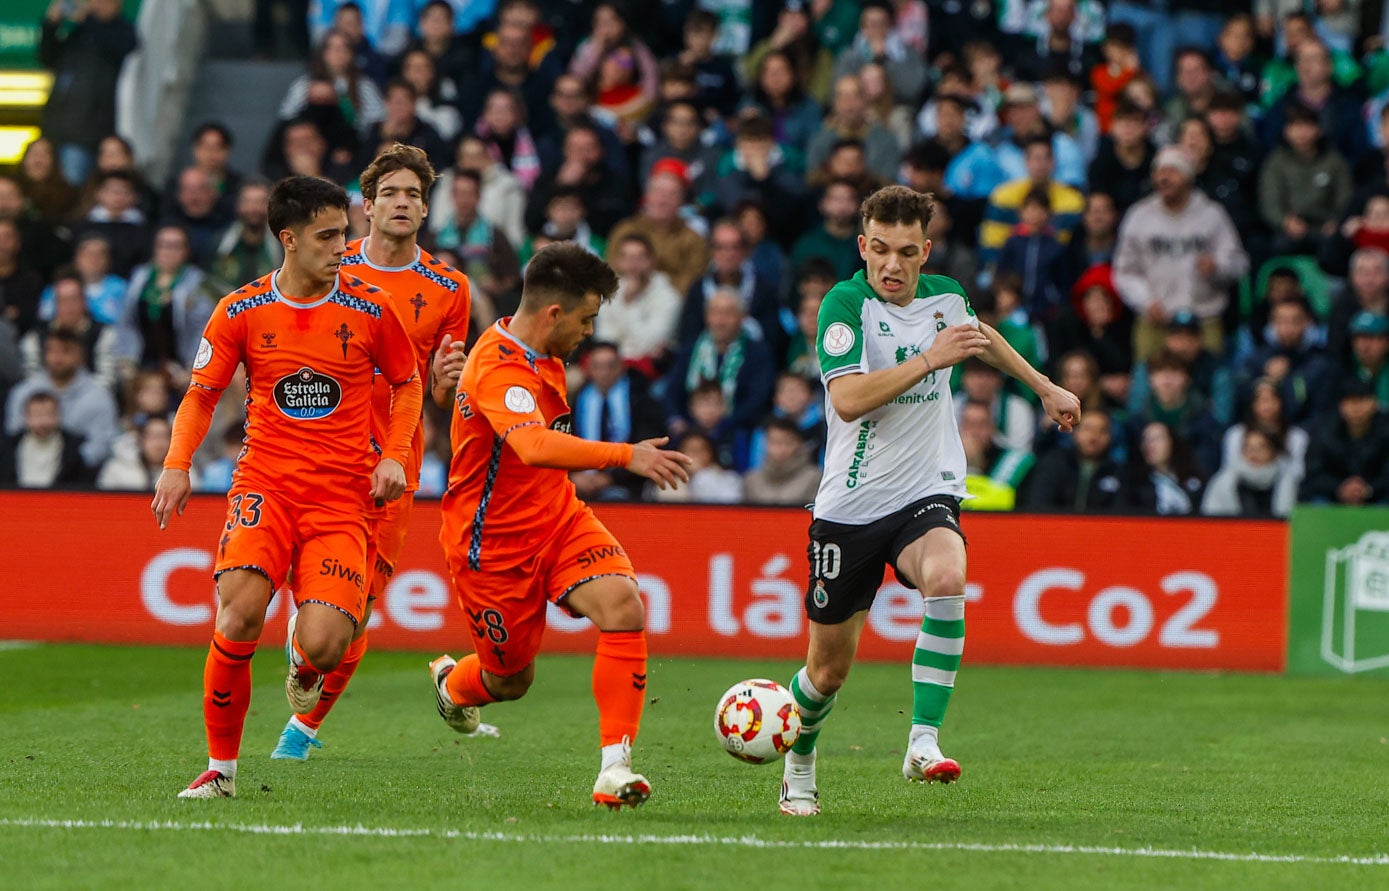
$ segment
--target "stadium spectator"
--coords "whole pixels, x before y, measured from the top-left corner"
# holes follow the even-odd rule
[[[795,327],[789,334],[785,366],[788,371],[812,380],[819,380],[821,375],[818,352],[816,346],[818,331],[818,316],[824,297],[838,280],[828,262],[816,257],[806,262],[796,283],[793,304],[795,311]]]
[[[1327,323],[1327,353],[1335,358],[1348,355],[1350,339],[1349,330],[1351,320],[1362,311],[1380,314],[1389,314],[1389,252],[1378,248],[1370,247],[1356,250],[1350,260],[1348,277],[1343,288],[1333,299]]]
[[[668,503],[694,502],[699,503],[735,504],[742,500],[742,479],[736,471],[725,468],[719,462],[713,441],[703,433],[693,431],[682,435],[678,441],[678,449],[690,458],[692,463],[688,467],[689,483],[683,486],[658,489],[652,483],[647,484],[647,499]]]
[[[1102,57],[1098,45],[1104,33],[1104,10],[1095,0],[1034,0],[1026,5],[1028,16],[1023,31],[1015,42],[1016,52],[1013,58],[1013,68],[1019,80],[1041,81],[1051,69],[1075,78],[1086,77]],[[1006,23],[1000,23],[1007,31]]]
[[[677,57],[680,62],[693,68],[696,82],[696,92],[693,98],[703,114],[710,120],[733,115],[740,97],[741,89],[731,56],[713,51],[718,28],[718,17],[703,9],[695,8],[686,18],[683,30],[683,48]]]
[[[765,209],[756,201],[746,201],[735,208],[733,216],[743,234],[745,242],[748,246],[748,256],[759,279],[782,283],[777,289],[779,297],[784,293],[788,266],[788,258],[781,249],[769,236],[770,227]]]
[[[52,329],[44,341],[43,368],[25,378],[10,391],[6,407],[6,431],[11,435],[18,435],[23,427],[23,412],[31,395],[41,391],[53,394],[57,399],[61,414],[63,430],[83,438],[81,448],[83,460],[89,468],[98,468],[108,455],[111,442],[117,434],[117,408],[110,391],[87,369],[82,337],[78,334],[64,329]]]
[[[894,136],[898,157],[912,144],[914,132],[913,111],[911,107],[897,102],[883,64],[875,61],[863,66],[858,75],[867,109],[867,116],[871,122],[884,128]]]
[[[509,168],[491,155],[484,140],[472,133],[465,133],[458,142],[456,153],[457,170],[470,170],[478,174],[482,186],[478,210],[479,216],[498,227],[514,247],[522,244],[527,236],[524,220],[526,196],[523,188]],[[456,169],[451,168],[440,172],[431,197],[430,212],[426,222],[429,232],[436,235],[456,223],[453,217],[452,184]]]
[[[210,275],[216,290],[230,291],[242,283],[253,281],[277,268],[283,260],[283,248],[278,238],[271,236],[268,227],[268,202],[271,185],[262,179],[255,178],[244,181],[239,190],[235,206],[235,218],[222,234],[216,245],[210,269]]]
[[[96,479],[96,487],[101,490],[152,491],[170,447],[172,424],[167,417],[152,416],[147,418],[136,429],[123,434],[113,442],[112,453],[101,468]],[[190,468],[190,481],[195,489],[201,490],[196,468]]]
[[[1271,305],[1270,312],[1272,337],[1267,345],[1257,349],[1245,361],[1240,371],[1240,387],[1247,402],[1249,394],[1248,389],[1256,378],[1266,377],[1279,384],[1285,416],[1290,423],[1303,423],[1325,407],[1321,400],[1332,382],[1334,366],[1311,335],[1314,323],[1311,308],[1305,298],[1298,296]]]
[[[96,202],[96,193],[106,173],[117,172],[127,174],[135,185],[138,194],[137,205],[147,219],[156,219],[161,208],[161,194],[147,180],[136,164],[133,146],[122,136],[112,133],[102,138],[97,147],[94,170],[82,186],[82,196],[79,203],[79,213],[84,216]]]
[[[1233,425],[1225,431],[1222,446],[1222,467],[1239,454],[1243,446],[1244,434],[1247,430],[1260,430],[1267,433],[1280,444],[1296,477],[1300,479],[1304,475],[1305,458],[1310,438],[1305,428],[1291,425],[1284,415],[1279,383],[1262,377],[1252,384],[1252,395],[1247,403],[1243,420]]]
[[[471,288],[473,327],[480,331],[501,315],[509,315],[518,303],[517,287],[520,283],[522,268],[517,251],[501,228],[481,215],[482,177],[471,168],[452,171],[447,198],[442,198],[442,206],[447,207],[446,224],[431,236],[431,249],[452,252],[457,259],[458,268],[468,275]]]
[[[1353,318],[1350,325],[1351,352],[1341,373],[1354,376],[1370,384],[1375,394],[1381,410],[1389,411],[1389,316],[1362,311]]]
[[[18,223],[11,219],[0,218],[0,316],[21,331],[30,330],[37,321],[41,295],[44,289],[43,278],[25,262],[23,237]]]
[[[791,61],[797,80],[811,97],[822,103],[829,99],[835,55],[821,42],[812,23],[812,4],[796,0],[782,4],[772,33],[753,45],[747,55],[742,58],[742,75],[745,82],[752,83],[757,80],[763,59],[772,51],[784,53]]]
[[[1304,502],[1354,505],[1389,504],[1389,414],[1379,409],[1370,383],[1354,376],[1345,376],[1336,389],[1336,412],[1329,412],[1311,434],[1306,459],[1306,472],[1299,490],[1299,499]]]
[[[879,61],[886,69],[896,98],[902,103],[913,106],[917,104],[927,83],[928,71],[924,58],[919,52],[913,52],[893,29],[893,12],[888,4],[872,0],[863,4],[859,16],[859,27],[850,46],[838,53],[833,74],[835,81],[846,75],[857,74],[868,62]]]
[[[689,181],[695,194],[701,194],[709,189],[709,179],[718,165],[719,155],[712,147],[705,145],[701,137],[702,120],[695,105],[688,100],[676,100],[665,105],[660,118],[659,136],[653,135],[654,141],[643,150],[638,170],[639,181],[648,184],[657,164],[664,159],[679,163],[681,178]],[[668,165],[665,169],[677,169]]]
[[[1265,224],[1276,233],[1271,247],[1276,254],[1299,253],[1317,255],[1324,240],[1336,231],[1338,221],[1352,198],[1350,170],[1344,159],[1323,141],[1317,113],[1307,106],[1295,102],[1287,105],[1283,115],[1283,143],[1275,148],[1263,164],[1259,180],[1259,207]]]
[[[577,186],[557,185],[549,193],[542,220],[535,236],[527,241],[519,254],[522,267],[526,265],[531,257],[542,247],[541,240],[546,244],[558,241],[572,241],[593,254],[600,256],[606,251],[606,240],[595,232],[588,219],[588,209],[584,191]]]
[[[1120,216],[1151,191],[1151,169],[1156,150],[1146,130],[1143,111],[1130,102],[1120,102],[1113,113],[1111,128],[1099,144],[1094,158],[1089,167],[1089,183],[1109,196],[1115,209]]]
[[[1135,358],[1146,359],[1159,347],[1165,324],[1172,314],[1185,308],[1201,319],[1204,343],[1214,352],[1223,352],[1224,338],[1221,317],[1229,300],[1226,288],[1248,270],[1248,258],[1227,213],[1211,199],[1193,189],[1194,169],[1183,150],[1169,146],[1158,153],[1153,166],[1154,194],[1136,203],[1121,223],[1114,264],[1114,280],[1120,296],[1138,317],[1134,330]]]
[[[199,468],[199,484],[194,490],[199,492],[224,494],[231,488],[233,475],[244,445],[244,432],[240,427],[228,426],[222,435],[220,452],[217,457],[203,463]],[[423,479],[420,487],[423,489]]]
[[[1069,267],[1069,256],[1052,224],[1052,211],[1050,198],[1045,186],[1034,185],[1022,199],[1018,221],[997,255],[995,276],[1016,276],[1019,280],[1020,307],[1033,322],[1049,324],[1055,321],[1065,302],[1065,285],[1073,276]]]
[[[516,113],[518,122],[528,116],[529,129],[537,136],[543,136],[551,130],[552,122],[547,100],[556,80],[562,72],[559,62],[554,53],[549,53],[537,61],[531,56],[535,45],[533,30],[518,22],[505,22],[498,25],[494,43],[480,54],[478,64],[465,74],[467,88],[462,90],[461,111],[465,121],[474,121],[485,115],[483,100],[490,103],[492,95],[500,90],[516,96],[518,106],[525,111]],[[525,184],[529,183],[515,165],[511,165]]]
[[[1025,198],[1035,190],[1041,190],[1047,204],[1048,225],[1058,243],[1056,247],[1069,242],[1080,220],[1085,207],[1085,197],[1077,190],[1056,180],[1052,141],[1043,135],[1028,138],[1024,147],[1026,175],[998,186],[989,196],[979,239],[979,261],[987,269],[999,261],[999,252],[1021,221],[1021,211]],[[1065,271],[1055,285],[1059,289],[1065,286]]]
[[[414,88],[417,96],[415,107],[416,116],[435,130],[443,140],[452,144],[462,130],[462,119],[456,107],[459,98],[456,83],[450,78],[445,78],[440,75],[434,58],[424,48],[415,48],[405,52],[400,61],[400,77]]]
[[[93,320],[90,314],[81,279],[74,274],[60,274],[53,283],[52,318],[39,323],[19,339],[18,348],[23,361],[24,375],[33,375],[41,372],[44,346],[49,331],[63,329],[78,335],[83,344],[87,367],[106,388],[113,389],[117,380],[116,353],[116,333],[113,328]]]
[[[1051,163],[1053,172],[1047,177],[1074,188],[1086,186],[1085,158],[1075,140],[1063,132],[1050,133],[1039,109],[1036,89],[1028,83],[1013,83],[1005,92],[1000,112],[1007,125],[985,140],[974,142],[951,161],[946,173],[946,183],[952,193],[964,199],[988,198],[997,186],[1029,178],[1030,169],[1025,148],[1035,137],[1050,137],[1052,145]]]
[[[762,458],[743,477],[743,501],[750,504],[779,505],[802,507],[814,501],[821,479],[821,472],[818,460],[813,459],[800,430],[794,422],[780,417],[773,417],[764,422],[761,431],[765,446]]]
[[[626,368],[615,344],[600,340],[589,344],[581,363],[586,380],[573,399],[573,433],[589,441],[635,443],[664,435],[664,413],[660,405],[649,395],[647,378]],[[590,470],[574,472],[570,475],[581,497],[587,500],[638,500],[645,479],[620,467],[607,470]]]
[[[1123,22],[1114,22],[1109,25],[1100,46],[1103,62],[1092,68],[1089,74],[1089,79],[1094,95],[1094,106],[1101,132],[1106,134],[1110,132],[1113,115],[1119,104],[1121,95],[1129,82],[1142,74],[1138,53],[1135,48],[1137,38],[1133,26]]]
[[[781,149],[790,151],[796,169],[803,169],[803,159],[810,141],[819,128],[822,115],[818,103],[806,94],[792,58],[783,51],[773,50],[763,57],[758,68],[756,77],[739,118],[743,120],[748,108],[756,109],[770,124],[770,136]]]
[[[1198,513],[1205,484],[1205,472],[1186,441],[1178,436],[1175,430],[1165,422],[1154,420],[1142,424],[1136,439],[1138,447],[1132,455],[1128,493],[1130,506],[1137,511],[1162,515],[1192,515]]]
[[[1361,114],[1361,102],[1354,91],[1338,86],[1334,77],[1331,52],[1325,44],[1314,37],[1301,43],[1293,53],[1296,73],[1296,86],[1272,104],[1263,120],[1261,137],[1265,147],[1272,149],[1284,134],[1288,111],[1293,105],[1300,105],[1313,111],[1320,125],[1320,130],[1348,163],[1355,164],[1365,150],[1367,141],[1366,129]]]
[[[817,464],[822,461],[827,437],[827,428],[822,390],[813,379],[789,371],[782,371],[777,376],[769,417],[788,421],[795,426],[810,456]],[[766,452],[765,430],[760,427],[752,433],[747,450],[747,466],[759,466]]]
[[[128,287],[127,279],[110,273],[111,253],[109,244],[103,235],[89,234],[81,237],[77,244],[71,269],[82,282],[89,312],[98,323],[110,325],[115,324],[122,316],[126,302]],[[54,311],[52,285],[44,290],[40,299],[38,314],[41,319],[50,319]]]
[[[1205,114],[1205,120],[1209,124],[1212,141],[1211,167],[1226,170],[1235,177],[1246,200],[1257,193],[1257,180],[1264,153],[1263,147],[1251,133],[1244,100],[1239,94],[1229,90],[1219,90],[1212,98]],[[1212,195],[1217,200],[1224,202],[1220,196]]]
[[[299,118],[281,123],[268,141],[261,161],[261,170],[266,179],[276,181],[290,175],[320,176],[339,183],[350,181],[355,174],[352,161],[358,142],[337,105],[312,104]],[[327,134],[332,131],[338,144],[331,144]]]
[[[975,282],[980,270],[977,256],[971,245],[973,233],[963,226],[957,226],[950,202],[938,199],[935,203],[932,218],[926,229],[926,235],[933,245],[923,265],[922,273],[944,275],[960,282]]]
[[[1217,39],[1217,48],[1212,61],[1218,78],[1225,85],[1234,91],[1244,105],[1255,106],[1260,100],[1263,61],[1257,51],[1257,37],[1253,19],[1249,14],[1242,12],[1227,19]]]
[[[231,130],[219,122],[209,121],[201,124],[195,129],[190,140],[193,164],[204,171],[211,179],[217,194],[218,212],[229,219],[234,213],[237,199],[244,176],[229,165],[230,154],[234,143]],[[176,181],[165,191],[174,192],[178,186]]]
[[[48,278],[57,267],[68,259],[70,249],[66,241],[57,234],[54,227],[41,220],[29,210],[18,180],[0,172],[0,220],[12,221],[19,229],[25,260],[43,277]]]
[[[1002,448],[997,444],[998,432],[988,404],[967,399],[961,410],[960,421],[960,435],[966,462],[966,491],[972,497],[961,506],[979,510],[1004,511],[1012,510],[1016,504],[1017,488],[1036,461],[1030,452]]]
[[[311,24],[310,35],[317,43],[332,29],[345,35],[352,49],[354,66],[380,87],[386,83],[389,67],[386,57],[398,55],[406,45],[414,23],[409,6],[394,0],[312,0],[310,7]]]
[[[428,55],[433,63],[440,90],[440,98],[453,103],[460,103],[463,97],[461,91],[477,67],[476,50],[466,38],[455,32],[453,6],[446,0],[429,0],[418,9],[414,31],[416,35],[407,48],[401,62],[403,76],[410,77],[406,70],[409,52],[421,51]]]
[[[1182,121],[1176,129],[1176,144],[1185,151],[1192,162],[1195,187],[1221,205],[1230,217],[1251,257],[1263,257],[1269,252],[1254,192],[1245,193],[1242,178],[1231,168],[1215,161],[1213,131],[1204,118],[1193,117]]]
[[[356,165],[364,169],[379,149],[397,143],[415,146],[424,151],[434,167],[439,170],[448,165],[452,153],[450,146],[433,126],[420,118],[417,112],[417,103],[421,95],[409,81],[399,78],[388,81],[383,91],[384,119],[372,126],[362,143],[364,153],[358,157]]]
[[[990,325],[1002,335],[1003,339],[1033,367],[1039,367],[1046,348],[1046,341],[1042,326],[1031,321],[1024,303],[1022,277],[1009,270],[995,276],[987,289],[977,293],[971,301],[979,321]],[[1014,380],[1007,380],[1004,391],[1021,396],[1031,402],[1032,391],[1015,385]]]
[[[941,154],[938,163],[942,170],[948,162],[969,147],[976,136],[986,139],[993,126],[981,127],[977,122],[980,116],[978,107],[969,96],[961,92],[947,92],[948,84],[943,82],[932,99],[923,106],[917,118],[917,127],[926,139],[925,144],[938,148]]]
[[[537,139],[536,146],[543,170],[555,169],[561,163],[565,138],[570,128],[577,124],[592,125],[602,140],[605,163],[617,173],[625,176],[629,174],[627,148],[614,130],[616,119],[605,110],[595,108],[594,99],[596,94],[591,86],[578,76],[565,73],[556,79],[549,97],[549,105],[553,116],[552,127]]]
[[[655,269],[665,274],[679,293],[685,294],[706,268],[709,261],[709,244],[681,216],[680,211],[685,198],[687,183],[678,164],[663,160],[653,167],[643,195],[639,212],[615,225],[610,233],[608,262],[616,261],[618,244],[628,235],[640,234],[650,242]]]
[[[353,47],[350,38],[340,31],[328,31],[320,42],[307,72],[291,83],[279,109],[280,118],[287,121],[296,118],[311,104],[323,104],[321,97],[314,95],[314,84],[329,84],[336,99],[334,104],[341,108],[349,125],[359,133],[365,134],[384,117],[383,100],[378,86],[356,66]]]
[[[1161,350],[1147,361],[1148,390],[1149,395],[1145,403],[1130,405],[1127,441],[1136,445],[1142,443],[1145,430],[1154,422],[1165,424],[1190,452],[1201,474],[1208,474],[1219,467],[1223,429],[1200,394],[1192,391],[1192,377],[1188,365],[1169,350]]]
[[[116,130],[116,84],[125,60],[140,43],[134,28],[123,16],[121,0],[90,0],[81,4],[68,4],[51,2],[43,19],[38,50],[38,61],[53,73],[53,83],[40,123],[43,134],[56,144],[63,175],[71,184],[85,181],[91,169],[96,148],[103,136]]]
[[[1199,395],[1222,428],[1234,420],[1236,394],[1235,382],[1228,363],[1205,347],[1202,341],[1201,324],[1190,311],[1179,311],[1169,319],[1161,346],[1186,364],[1191,380],[1191,390]],[[1134,367],[1128,401],[1128,408],[1135,413],[1143,410],[1150,398],[1147,362],[1140,362]],[[1247,390],[1243,395],[1248,398]]]
[[[1238,455],[1233,456],[1211,480],[1201,501],[1201,513],[1219,517],[1288,517],[1297,501],[1297,486],[1299,479],[1274,435],[1262,430],[1246,430]]]
[[[196,359],[204,329],[216,305],[216,295],[210,293],[204,272],[192,264],[187,234],[178,226],[163,226],[155,232],[153,261],[137,268],[131,278],[129,294],[117,331],[117,355],[132,367],[168,371],[177,389],[182,390]]]
[[[91,483],[92,474],[82,459],[82,437],[62,428],[60,407],[54,395],[46,390],[38,390],[27,395],[22,405],[22,425],[18,432],[0,438],[0,483],[35,489],[81,486]]]
[[[593,231],[604,239],[617,223],[631,212],[633,204],[626,176],[616,174],[604,161],[602,140],[597,126],[590,123],[576,123],[565,133],[561,163],[556,169],[543,171],[537,179],[529,197],[526,214],[527,226],[533,233],[541,229],[546,206],[555,190],[564,187],[576,190],[583,199]]]
[[[79,238],[94,234],[104,237],[110,246],[111,272],[125,278],[133,268],[149,256],[150,227],[147,218],[137,205],[138,195],[135,179],[122,171],[104,174],[96,194],[96,204],[77,228]]]
[[[161,228],[172,226],[182,229],[189,241],[190,261],[204,269],[209,269],[219,241],[225,229],[232,222],[232,213],[224,212],[213,177],[202,167],[195,165],[186,168],[179,174],[173,200],[160,223]]]
[[[1174,59],[1175,79],[1175,90],[1164,106],[1164,114],[1169,130],[1174,130],[1184,120],[1205,114],[1217,89],[1216,74],[1205,48],[1189,45],[1177,49]]]
[[[1064,388],[1076,395],[1084,411],[1095,409],[1105,410],[1121,432],[1126,416],[1122,403],[1113,400],[1101,387],[1100,368],[1094,356],[1083,349],[1074,349],[1060,356],[1054,363],[1056,380]],[[1073,432],[1063,431],[1043,418],[1034,441],[1033,450],[1039,456],[1059,447],[1073,448]],[[1116,451],[1122,452],[1122,443]]]
[[[1082,274],[1072,288],[1069,311],[1063,311],[1049,336],[1052,355],[1060,355],[1076,349],[1081,349],[1094,356],[1100,369],[1101,386],[1108,398],[1121,406],[1126,400],[1133,361],[1132,346],[1132,317],[1114,289],[1110,268],[1106,265],[1093,267]]]
[[[632,30],[622,7],[616,2],[599,2],[594,7],[590,34],[577,46],[567,71],[583,80],[597,97],[599,106],[608,108],[615,116],[635,120],[643,116],[659,99],[659,69],[655,58],[650,49]],[[622,83],[616,80],[618,70],[631,73],[631,78]],[[604,97],[604,90],[612,90],[614,94]]]
[[[1067,246],[1070,255],[1069,267],[1078,277],[1095,266],[1110,266],[1117,243],[1117,232],[1121,214],[1117,211],[1114,199],[1109,193],[1096,189],[1087,196],[1084,213],[1076,230]]]
[[[1087,163],[1095,159],[1101,135],[1098,120],[1094,112],[1081,102],[1083,87],[1077,76],[1063,66],[1050,69],[1043,82],[1043,116],[1053,131],[1065,133],[1075,141]]]
[[[692,285],[686,295],[678,331],[677,343],[682,350],[691,346],[707,325],[707,304],[716,292],[726,290],[739,296],[741,320],[753,339],[766,343],[775,357],[781,353],[781,331],[777,283],[760,279],[750,258],[746,237],[736,221],[726,218],[714,224],[709,240],[712,256],[705,274]]]
[[[1093,513],[1119,510],[1128,503],[1122,468],[1109,455],[1112,442],[1112,421],[1104,408],[1086,408],[1073,433],[1074,448],[1055,448],[1043,454],[1026,478],[1018,499],[1019,506],[1030,510]]]
[[[1001,448],[1023,452],[1031,451],[1037,428],[1036,416],[1031,404],[1024,398],[1004,390],[1004,377],[1001,371],[980,359],[972,357],[963,363],[959,391],[954,394],[954,409],[958,420],[967,402],[974,401],[990,406],[993,423],[998,431],[996,442]]]
[[[123,412],[120,424],[125,431],[132,431],[142,426],[146,419],[156,417],[171,420],[175,417],[174,394],[171,390],[171,382],[167,373],[162,370],[144,370],[136,373],[124,386],[122,396]]]
[[[859,206],[863,197],[853,183],[845,180],[834,180],[827,185],[819,200],[820,223],[797,239],[790,253],[791,274],[798,279],[807,262],[812,258],[822,258],[830,263],[837,279],[847,279],[863,265],[859,252],[857,237],[859,232]]]
[[[602,341],[614,343],[623,361],[649,378],[655,379],[667,363],[678,326],[683,298],[668,276],[655,267],[655,251],[650,239],[640,232],[632,231],[613,239],[610,245],[611,262],[619,277],[618,291],[595,320],[594,335]]]
[[[872,175],[883,181],[891,181],[895,176],[900,162],[901,150],[891,131],[871,118],[861,82],[857,74],[839,76],[834,83],[832,105],[820,126],[807,145],[805,163],[808,170],[821,166],[835,145],[845,140],[854,140],[863,143],[866,166]]]
[[[52,140],[40,135],[26,146],[15,174],[31,209],[40,219],[51,225],[66,221],[76,208],[80,196],[76,187],[65,178],[57,157],[57,151]]]
[[[763,341],[750,335],[744,324],[744,297],[736,288],[717,285],[705,300],[697,300],[698,289],[690,295],[704,310],[704,328],[681,350],[665,380],[666,410],[673,430],[680,432],[690,421],[689,395],[704,381],[712,380],[718,383],[728,405],[728,416],[736,430],[749,432],[760,422],[769,405],[776,366],[772,352]]]

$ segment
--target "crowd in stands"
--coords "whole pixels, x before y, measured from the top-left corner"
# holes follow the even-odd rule
[[[0,180],[0,483],[150,489],[203,326],[220,295],[275,268],[282,256],[265,223],[269,184],[288,173],[328,176],[354,193],[353,236],[366,232],[356,176],[379,149],[400,140],[423,147],[441,173],[421,242],[471,277],[475,333],[516,309],[524,264],[544,244],[569,239],[610,261],[622,284],[570,369],[576,434],[614,442],[664,435],[696,461],[690,487],[660,493],[620,470],[575,475],[585,498],[804,504],[814,499],[826,429],[815,339],[818,307],[830,287],[860,270],[857,206],[872,189],[893,181],[936,195],[926,271],[958,278],[980,317],[1083,402],[1084,420],[1069,434],[1045,425],[1030,394],[981,361],[954,370],[957,411],[976,509],[1286,516],[1295,502],[1389,505],[1389,22],[1370,0],[980,0],[784,0],[422,2],[318,0],[307,17],[305,70],[284,95],[263,97],[279,118],[255,172],[227,166],[235,134],[213,120],[196,128],[169,183],[149,183],[114,126],[114,74],[136,41],[115,0],[92,0],[80,21],[54,7],[44,25],[42,59],[58,75],[41,136]],[[196,467],[202,491],[225,491],[240,443],[241,395],[227,396]],[[446,479],[447,423],[428,414],[424,494],[438,494]]]

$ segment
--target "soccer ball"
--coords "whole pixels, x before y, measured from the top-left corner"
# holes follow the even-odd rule
[[[749,763],[762,764],[780,759],[793,746],[801,731],[801,714],[790,691],[773,681],[765,679],[749,679],[734,685],[720,697],[715,715],[714,728],[720,745],[733,757]]]

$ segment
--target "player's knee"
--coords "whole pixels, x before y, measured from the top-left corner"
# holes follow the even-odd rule
[[[634,582],[622,588],[612,590],[590,610],[589,616],[599,630],[606,632],[639,631],[644,630],[645,610],[643,602]]]
[[[306,641],[303,637],[299,636],[300,648],[311,666],[319,672],[326,673],[335,669],[341,661],[350,642],[350,638],[339,639],[330,636],[314,637]]]
[[[243,610],[233,606],[223,605],[218,611],[216,621],[216,630],[226,639],[236,641],[258,640],[263,630],[264,618],[263,612]]]
[[[845,685],[850,668],[850,663],[827,663],[815,665],[807,665],[807,672],[814,687],[822,696],[827,697],[835,694]]]
[[[920,591],[922,596],[927,599],[959,596],[964,595],[966,580],[964,568],[953,566],[938,567],[927,567],[924,572]]]

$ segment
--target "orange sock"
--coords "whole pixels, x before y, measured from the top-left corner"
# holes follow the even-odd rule
[[[228,761],[237,759],[245,721],[251,695],[251,659],[257,647],[257,641],[229,641],[215,630],[205,664],[203,708],[210,759]]]
[[[481,666],[476,654],[469,654],[457,663],[446,678],[446,687],[452,700],[458,705],[471,706],[481,706],[497,701],[490,693],[483,682]]]
[[[368,634],[364,634],[351,642],[338,666],[326,676],[321,696],[318,703],[310,713],[297,716],[303,724],[313,729],[318,729],[337,701],[339,696],[348,685],[362,657],[366,653]]]
[[[647,647],[643,630],[627,632],[600,632],[592,676],[592,685],[599,712],[600,745],[605,746],[622,742],[623,738],[636,739],[645,700]]]

